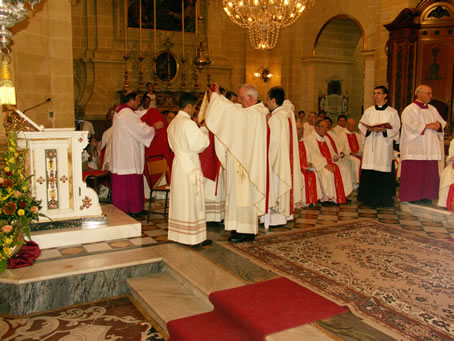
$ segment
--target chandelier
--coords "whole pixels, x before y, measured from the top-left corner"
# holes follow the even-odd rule
[[[30,4],[31,8],[36,4],[40,2],[40,0],[0,0],[0,45],[1,61],[0,84],[0,103],[5,104],[16,104],[15,89],[8,66],[11,60],[9,55],[10,51],[9,46],[11,42],[10,37],[11,39],[12,33],[7,29],[22,21],[26,18],[28,11],[27,4]]]
[[[315,0],[223,0],[224,10],[231,20],[240,27],[248,29],[251,43],[254,49],[271,49],[275,47],[278,39],[280,29],[294,23],[301,15],[304,10],[311,7]]]

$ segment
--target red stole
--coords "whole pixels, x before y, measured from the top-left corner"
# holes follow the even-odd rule
[[[335,153],[338,154],[339,154],[337,150],[337,147],[335,142],[333,138],[327,133],[324,135],[329,138],[331,144]]]
[[[270,135],[270,129],[268,123],[267,126],[267,138],[266,157],[266,184],[265,203],[265,214],[268,214],[269,202],[270,174],[270,168],[269,155]]]
[[[217,176],[218,170],[220,163],[216,155],[215,149],[214,136],[213,132],[209,132],[209,136],[210,144],[203,152],[199,154],[200,163],[201,163],[202,172],[205,178],[215,181]]]
[[[307,170],[308,166],[307,157],[305,146],[303,141],[299,141],[299,147],[300,167],[303,174],[305,185],[306,200],[306,204],[313,204],[317,203],[317,193],[316,180],[316,176],[315,172]]]
[[[359,150],[359,144],[355,133],[349,134],[350,133],[346,133],[347,138],[350,150],[352,151],[350,152],[357,153]],[[359,179],[361,175],[362,163],[362,157],[356,155],[352,155],[355,157],[360,160],[360,164],[359,171],[358,179]]]
[[[334,169],[334,175],[336,194],[336,201],[338,204],[345,203],[346,201],[345,193],[342,179],[340,171],[338,166],[334,163],[333,163],[330,151],[328,146],[326,142],[321,142],[317,140],[321,154],[327,160],[328,164],[332,165]]]
[[[290,155],[290,159],[291,179],[290,202],[290,214],[294,214],[294,198],[293,194],[294,176],[294,165],[293,152],[294,154],[293,147],[293,133],[292,129],[291,120],[292,119],[288,118],[289,126],[289,135],[290,137],[289,142],[290,146],[289,147]]]
[[[145,122],[149,126],[154,126],[155,123],[159,121],[163,122],[164,126],[160,131],[156,130],[155,135],[149,147],[145,148],[145,160],[152,155],[162,155],[166,160],[170,169],[171,169],[174,156],[169,147],[167,137],[167,131],[168,123],[164,115],[154,108],[150,108],[141,118],[141,121]],[[154,186],[159,179],[160,179],[161,175],[154,175],[151,180]],[[148,168],[146,164],[144,172],[146,176],[147,181],[149,181],[148,172]],[[169,181],[170,179],[170,170],[169,172]],[[159,157],[155,159],[159,159],[163,157]],[[150,183],[149,186],[153,186]]]
[[[453,211],[454,211],[454,184],[453,184],[451,185],[450,186],[449,191],[448,193],[446,206],[448,210]]]

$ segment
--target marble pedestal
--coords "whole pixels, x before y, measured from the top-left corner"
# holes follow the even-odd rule
[[[32,232],[32,240],[39,244],[41,249],[68,246],[78,244],[104,241],[136,237],[141,236],[141,225],[140,223],[112,205],[102,205],[102,212],[107,218],[107,224],[84,224],[80,226],[70,227],[41,231]]]
[[[405,212],[410,213],[416,216],[437,222],[444,223],[448,225],[454,226],[454,213],[440,207],[432,206],[419,205],[406,202],[401,202],[400,205],[401,210]]]

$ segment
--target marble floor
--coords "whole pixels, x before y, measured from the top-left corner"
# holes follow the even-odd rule
[[[273,228],[271,232],[288,231],[295,229],[301,229],[359,219],[368,219],[377,221],[388,225],[426,235],[430,237],[442,239],[454,239],[454,226],[447,223],[419,217],[401,210],[399,202],[395,202],[395,207],[378,209],[360,205],[356,199],[356,191],[348,198],[352,201],[348,204],[325,207],[319,204],[313,207],[297,210],[295,214],[295,220],[279,228]],[[103,242],[80,244],[43,250],[38,262],[82,256],[92,254],[105,253],[150,246],[160,243],[167,242],[167,222],[161,214],[151,213],[150,218],[150,223],[146,223],[147,217],[136,218],[142,225],[142,235],[138,237],[121,239]],[[226,240],[229,235],[223,231],[221,224],[209,223],[209,237],[214,240]],[[159,211],[163,205],[160,201],[153,206],[153,211]],[[261,228],[259,232],[264,235],[265,230]]]
[[[336,206],[329,206],[317,205],[312,207],[296,210],[294,221],[278,228],[272,228],[268,233],[278,233],[301,229],[309,229],[319,226],[360,219],[374,220],[399,229],[407,230],[434,238],[449,240],[454,239],[454,226],[444,222],[419,217],[401,210],[399,202],[395,203],[394,207],[383,209],[373,209],[359,204],[356,199],[356,191],[348,198],[352,201],[347,204]],[[47,262],[60,261],[71,262],[71,258],[76,258],[80,267],[95,256],[101,254],[105,256],[111,254],[115,258],[117,251],[119,256],[125,251],[136,252],[140,249],[152,251],[154,247],[166,243],[172,243],[167,240],[167,223],[162,214],[152,213],[150,217],[150,223],[146,223],[146,215],[137,220],[142,224],[142,233],[140,237],[128,238],[103,242],[79,244],[58,248],[44,249],[37,262],[40,266],[44,266]],[[210,260],[246,283],[253,283],[276,277],[277,275],[254,264],[237,254],[233,253],[215,242],[220,241],[226,241],[229,235],[223,228],[223,224],[213,223],[208,223],[208,237],[214,241],[211,246],[192,248]],[[340,322],[341,329],[348,325],[355,325],[355,330],[370,328],[366,325],[357,327],[361,322],[350,313],[338,319],[345,319]],[[162,202],[156,202],[153,206],[154,212],[162,208]],[[264,229],[260,228],[259,234],[266,234]],[[346,340],[351,339],[339,337],[339,339]]]

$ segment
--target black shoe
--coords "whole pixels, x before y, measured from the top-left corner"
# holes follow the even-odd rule
[[[212,240],[206,239],[208,240],[205,240],[197,244],[193,245],[190,246],[194,247],[198,247],[207,246],[212,244]]]
[[[428,199],[423,199],[420,201],[422,204],[426,204],[430,205],[432,204],[432,200]]]
[[[134,213],[128,213],[129,216],[130,214],[130,216],[135,218],[144,216],[148,214],[148,211],[144,210],[142,210],[142,211]]]
[[[337,204],[330,201],[324,201],[326,202],[322,202],[322,205],[326,207],[329,206],[333,206]]]
[[[255,236],[254,234],[250,234],[240,233],[235,232],[235,234],[232,233],[232,234],[228,239],[229,242],[234,243],[239,243],[251,241],[255,240]]]

